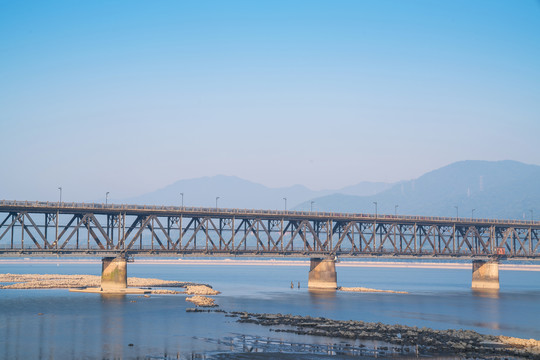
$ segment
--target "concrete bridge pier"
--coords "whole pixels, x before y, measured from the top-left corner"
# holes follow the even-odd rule
[[[310,264],[310,268],[308,280],[308,288],[316,290],[337,290],[337,275],[335,267],[335,259],[325,258],[311,258]]]
[[[102,263],[101,286],[102,291],[114,291],[123,290],[127,289],[127,262],[125,258],[119,257],[106,257],[102,259]]]
[[[102,261],[101,286],[96,288],[74,288],[69,290],[73,292],[98,293],[104,295],[144,294],[152,291],[148,289],[128,288],[127,285],[127,259],[124,257],[104,257]]]
[[[487,261],[481,260],[474,260],[472,264],[472,290],[499,290],[500,286],[499,281],[499,262],[496,260]]]

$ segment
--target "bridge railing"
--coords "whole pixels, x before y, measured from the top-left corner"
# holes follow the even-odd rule
[[[477,219],[448,217],[435,217],[411,215],[381,215],[358,213],[324,212],[277,210],[240,209],[196,207],[153,205],[117,204],[65,202],[0,200],[0,206],[44,208],[69,209],[108,210],[131,211],[137,210],[160,211],[176,211],[188,213],[197,213],[241,215],[257,215],[300,216],[316,218],[336,218],[381,221],[388,220],[426,221],[454,223],[457,222],[463,222],[481,224],[502,224],[525,225],[540,225],[540,221],[528,220]]]

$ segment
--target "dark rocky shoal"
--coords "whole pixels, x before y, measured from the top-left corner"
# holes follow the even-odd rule
[[[319,336],[357,340],[373,340],[400,346],[418,346],[420,354],[450,354],[468,358],[497,359],[531,359],[540,360],[540,354],[531,351],[525,347],[521,348],[500,343],[499,336],[483,335],[471,330],[437,330],[429,328],[423,328],[358,321],[348,321],[334,320],[320,317],[274,314],[264,314],[241,312],[225,312],[228,317],[238,317],[238,322],[256,324],[264,326],[273,326],[277,328],[271,330],[277,332],[286,332],[304,335]],[[287,326],[291,328],[282,327]]]

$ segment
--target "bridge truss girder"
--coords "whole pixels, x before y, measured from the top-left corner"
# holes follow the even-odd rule
[[[402,222],[394,220],[366,220],[287,218],[265,218],[261,217],[166,214],[142,212],[138,214],[119,213],[67,212],[62,213],[19,211],[0,212],[0,255],[38,252],[83,254],[96,252],[166,255],[195,254],[258,254],[303,256],[320,255],[354,256],[377,255],[443,256],[448,257],[471,256],[491,256],[497,253],[497,249],[504,248],[506,256],[516,258],[540,257],[540,228],[525,225],[445,223],[425,222]]]

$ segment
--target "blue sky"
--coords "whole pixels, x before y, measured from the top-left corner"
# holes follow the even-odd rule
[[[177,180],[219,174],[234,175],[270,186],[285,186],[299,183],[314,189],[336,188],[364,181],[395,181],[413,178],[455,161],[470,159],[495,160],[509,159],[540,165],[540,2],[531,0],[485,1],[315,1],[0,1],[0,119],[2,164],[0,198],[55,200],[62,185],[65,199],[79,201],[100,198],[108,190],[114,200],[158,189]]]

